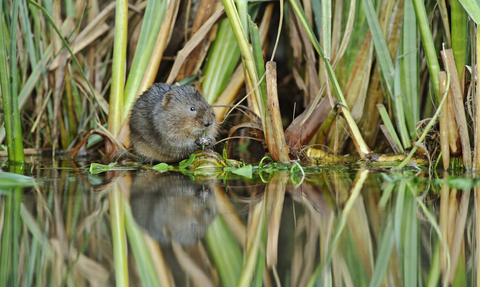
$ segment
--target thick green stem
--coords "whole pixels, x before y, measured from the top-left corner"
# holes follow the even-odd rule
[[[112,81],[109,105],[108,125],[108,129],[115,137],[118,133],[122,124],[123,104],[123,99],[125,83],[125,64],[127,43],[128,13],[128,0],[119,0],[116,7],[115,30],[115,34],[112,71]]]
[[[112,236],[114,258],[116,279],[116,286],[123,287],[129,287],[128,267],[126,250],[127,250],[125,237],[125,225],[124,202],[123,195],[117,183],[111,189],[108,194]]]
[[[16,162],[24,162],[24,156],[20,115],[18,104],[17,85],[17,63],[16,42],[17,34],[18,10],[18,0],[13,1],[12,16],[12,20],[10,34],[10,55],[7,54],[6,44],[7,45],[3,29],[0,29],[0,82],[2,94],[4,113],[4,119],[6,131],[6,137],[8,156],[9,161]],[[0,18],[2,18],[4,5],[0,5]],[[10,59],[10,70],[8,70],[8,66],[7,59]]]

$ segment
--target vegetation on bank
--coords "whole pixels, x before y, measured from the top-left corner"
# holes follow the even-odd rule
[[[2,102],[4,115],[0,135],[11,161],[23,162],[23,150],[73,150],[87,135],[99,134],[108,139],[101,153],[111,160],[130,146],[128,139],[128,115],[135,98],[156,81],[194,85],[203,92],[208,102],[216,106],[217,119],[229,121],[224,127],[240,145],[252,138],[263,143],[265,149],[275,161],[308,160],[312,154],[323,152],[319,145],[336,154],[356,154],[372,162],[378,153],[390,152],[410,154],[400,167],[405,165],[412,156],[434,163],[441,157],[444,168],[450,167],[450,157],[461,157],[464,167],[476,169],[480,162],[476,129],[478,117],[476,74],[478,4],[474,1],[430,1],[306,1],[302,2],[226,1],[203,0],[184,3],[177,1],[102,2],[70,1],[63,3],[48,0],[40,2],[14,0],[5,2],[0,11],[4,25],[0,37]],[[248,106],[244,116],[232,116],[232,109],[222,106],[240,104]],[[87,146],[92,147],[101,140],[92,136]],[[307,153],[305,147],[317,148]]]

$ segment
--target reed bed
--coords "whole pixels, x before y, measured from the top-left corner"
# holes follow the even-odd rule
[[[10,161],[24,162],[22,151],[30,149],[38,151],[98,151],[112,162],[129,147],[128,115],[134,100],[154,82],[193,84],[202,92],[209,103],[216,105],[217,116],[233,141],[250,136],[264,143],[264,150],[276,161],[287,162],[300,159],[305,163],[310,160],[304,148],[321,146],[335,154],[357,154],[369,162],[379,153],[410,153],[402,167],[412,158],[423,158],[432,165],[439,163],[446,169],[461,156],[462,168],[475,170],[478,165],[476,124],[478,116],[476,73],[478,5],[473,1],[465,0],[437,5],[430,1],[323,1],[256,2],[198,0],[188,2],[155,0],[134,2],[82,1],[35,1],[8,0],[0,11],[5,26],[0,36],[2,101],[4,115],[0,132],[0,143],[4,143]],[[257,117],[232,117],[238,110],[224,107],[242,103]],[[93,134],[86,147],[82,144]],[[440,109],[443,98],[446,106]]]

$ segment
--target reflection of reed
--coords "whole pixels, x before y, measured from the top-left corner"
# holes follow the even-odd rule
[[[475,260],[478,226],[478,208],[469,210],[473,183],[460,185],[446,174],[442,183],[398,175],[383,177],[360,169],[355,175],[332,170],[308,175],[301,187],[295,188],[289,178],[292,174],[274,173],[267,184],[233,181],[236,187],[225,190],[222,184],[208,183],[210,193],[204,201],[188,201],[183,197],[205,192],[188,179],[178,190],[169,185],[185,176],[154,173],[144,173],[138,178],[142,184],[135,184],[135,174],[131,186],[140,187],[141,192],[128,190],[130,175],[109,179],[108,191],[94,193],[81,181],[72,181],[67,171],[58,171],[54,178],[30,193],[23,192],[19,212],[20,223],[15,223],[15,212],[5,204],[17,202],[9,191],[2,191],[2,250],[7,250],[16,241],[18,247],[9,254],[2,252],[4,258],[18,258],[17,270],[19,286],[115,286],[122,280],[124,285],[200,286],[310,286],[321,281],[322,285],[341,286],[403,286],[474,285],[478,267]],[[167,199],[169,206],[174,206],[171,200],[182,202],[183,215],[188,215],[188,207],[216,210],[216,214],[206,230],[205,237],[187,246],[179,244],[170,225],[164,228],[168,245],[161,246],[134,221],[135,209],[144,208],[146,225],[164,224],[161,220],[151,220],[165,207],[156,203],[155,199]],[[154,184],[158,176],[170,177],[169,183]],[[10,230],[18,230],[18,238],[5,239]],[[152,192],[159,186],[172,192]],[[437,196],[433,193],[423,195],[430,190],[441,190]],[[478,207],[478,189],[473,200]],[[2,263],[3,274],[12,274],[6,269]],[[12,275],[8,275],[7,286],[12,282]],[[131,211],[127,200],[128,196],[132,201]]]

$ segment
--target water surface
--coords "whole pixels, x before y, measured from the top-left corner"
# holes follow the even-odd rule
[[[57,159],[36,162],[25,169],[24,174],[34,177],[39,185],[32,187],[1,190],[1,223],[0,286],[440,286],[444,285],[471,286],[477,281],[478,195],[475,179],[410,171],[399,173],[375,171],[360,167],[347,169],[340,167],[320,168],[303,176],[301,172],[255,172],[251,179],[229,173],[194,176],[186,172],[159,172],[145,169],[113,171],[93,175],[88,172],[88,163]]]

